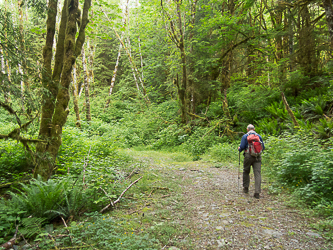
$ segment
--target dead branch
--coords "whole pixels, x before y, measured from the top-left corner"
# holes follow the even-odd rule
[[[0,185],[0,189],[4,188],[9,187],[12,185],[20,184],[21,183],[29,182],[31,180],[24,180],[22,181],[13,182],[9,183],[3,184]]]
[[[59,250],[56,245],[55,243],[56,243],[52,235],[50,234],[48,234],[48,237],[53,241],[55,249],[58,250]]]
[[[143,209],[147,206],[150,206],[150,203],[145,203],[144,206],[143,206],[140,208],[128,213],[128,215],[134,214],[134,213],[138,212]]]
[[[134,169],[126,178],[126,179],[130,179],[136,172],[136,169]]]
[[[168,190],[169,192],[169,188],[165,187],[153,187],[153,189],[158,190],[156,189],[163,190]]]
[[[8,249],[12,248],[17,238],[18,226],[16,226],[16,230],[14,235],[9,241],[5,243],[0,246],[0,249]]]
[[[68,227],[65,221],[61,215],[62,222],[63,220],[64,226],[65,226],[68,233],[70,234],[70,230],[69,232]],[[72,243],[73,243],[72,238],[72,237],[73,236],[69,235],[71,242]]]
[[[153,190],[151,191],[147,198],[149,198],[151,196],[155,189],[151,189]]]
[[[104,192],[107,197],[109,197],[108,193],[101,187],[99,188]],[[114,206],[114,204],[112,200],[112,199],[109,198],[110,202],[110,205],[113,206]]]
[[[17,114],[16,115],[16,111],[13,110],[12,107],[11,107],[8,105],[0,101],[0,107],[2,107],[6,110],[11,114],[14,115],[19,126],[21,127],[21,122]]]
[[[195,114],[189,113],[191,112],[186,112],[187,114],[195,118],[198,118],[203,120],[207,120],[207,117],[201,117]]]
[[[113,202],[113,206],[114,205],[119,202],[122,197],[129,188],[130,188],[142,178],[144,177],[142,175],[141,177],[130,184],[121,194],[116,201]],[[100,213],[102,213],[112,205],[110,204],[109,204],[101,210]]]
[[[148,197],[149,198],[152,194],[154,191],[159,190],[168,190],[169,192],[169,188],[165,187],[153,187],[153,188]]]

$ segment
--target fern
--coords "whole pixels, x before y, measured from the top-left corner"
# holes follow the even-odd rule
[[[303,116],[306,117],[307,120],[316,120],[322,117],[322,116],[327,105],[327,101],[323,98],[319,96],[319,97],[310,98],[309,100],[303,100],[300,108]]]
[[[43,233],[42,227],[43,225],[47,220],[46,218],[30,217],[31,218],[26,218],[22,219],[22,224],[24,228],[19,231],[27,238],[31,238],[33,236]]]
[[[320,119],[320,124],[318,124],[315,129],[315,130],[318,134],[320,138],[329,138],[333,136],[333,120]]]
[[[66,179],[60,180],[55,180],[51,179],[44,183],[40,178],[30,182],[30,184],[22,184],[22,191],[18,190],[17,189],[18,193],[8,192],[12,197],[11,203],[13,207],[19,207],[23,210],[27,211],[28,214],[37,217],[46,217],[49,219],[56,217],[56,215],[47,211],[56,210],[63,203],[64,199],[64,193],[68,186],[68,182]]]
[[[288,118],[288,114],[284,107],[284,105],[282,101],[280,103],[276,102],[273,103],[265,109],[275,118],[282,120],[283,121],[284,121]]]

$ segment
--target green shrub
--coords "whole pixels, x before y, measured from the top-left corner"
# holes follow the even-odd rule
[[[165,128],[160,130],[156,135],[157,139],[152,142],[151,147],[154,149],[161,149],[167,147],[173,147],[179,145],[184,142],[187,135],[183,133],[185,132],[180,127],[175,124],[172,124]]]
[[[237,142],[231,142],[233,143],[225,142],[223,143],[221,143],[211,146],[206,154],[208,154],[211,158],[220,162],[227,163],[238,162],[239,158],[238,159],[239,155],[238,150],[237,151],[238,146]]]
[[[1,199],[0,200],[0,245],[6,242],[7,242],[8,238],[14,237],[13,236],[16,230],[16,226],[21,220],[23,216],[26,212],[17,207],[13,207],[9,209],[6,204],[5,200]]]
[[[117,144],[111,139],[107,135],[99,136],[90,136],[85,132],[77,128],[70,127],[66,127],[64,130],[62,139],[63,141],[58,154],[57,159],[57,173],[61,173],[63,174],[68,172],[79,175],[83,170],[84,160],[88,159],[90,165],[100,169],[103,171],[104,168],[111,168],[117,165],[122,165],[118,162],[127,162],[128,158],[121,156],[117,153]]]
[[[309,182],[312,174],[312,161],[311,161],[315,153],[311,148],[302,147],[300,148],[296,148],[292,151],[284,154],[280,162],[280,165],[277,172],[279,181],[283,184],[291,187],[295,188],[299,186],[303,186]]]
[[[222,138],[215,135],[215,133],[211,131],[211,128],[206,128],[196,127],[194,131],[182,145],[182,147],[185,151],[190,153],[193,157],[193,160],[199,160],[201,155],[205,153],[212,145],[217,143],[222,142]]]
[[[72,242],[67,238],[59,239],[58,244],[61,246],[68,246],[73,245],[78,247],[84,244],[86,246],[91,244],[95,249],[134,249],[132,250],[140,249],[151,250],[160,248],[158,240],[151,238],[149,234],[139,229],[135,231],[133,228],[128,228],[125,222],[117,221],[113,218],[96,213],[88,215],[88,221],[81,223],[72,222],[69,228],[72,238]],[[54,245],[50,242],[48,245],[44,245],[41,249],[50,249]],[[57,230],[54,233],[66,233],[65,229]]]
[[[3,182],[14,181],[15,178],[21,176],[20,173],[25,174],[21,172],[27,171],[32,168],[32,164],[31,164],[29,155],[26,153],[22,144],[15,141],[9,140],[0,140],[0,183]]]
[[[279,137],[270,137],[266,142],[266,148],[263,160],[263,169],[270,178],[279,182],[281,187],[288,188],[293,191],[305,202],[310,205],[317,208],[327,206],[327,202],[333,201],[333,157],[332,144],[330,141],[325,145],[323,141],[316,139],[308,133],[300,133],[293,135],[285,133]]]

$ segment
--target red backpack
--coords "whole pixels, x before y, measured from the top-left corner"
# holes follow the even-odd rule
[[[248,134],[247,139],[248,143],[248,147],[249,153],[253,156],[257,157],[260,156],[263,150],[262,143],[258,134],[252,131],[251,130]]]

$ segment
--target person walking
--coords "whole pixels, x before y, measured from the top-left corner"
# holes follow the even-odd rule
[[[243,190],[244,194],[249,192],[250,177],[249,176],[252,165],[255,179],[255,190],[254,197],[259,200],[259,195],[261,192],[261,152],[265,149],[263,140],[261,136],[255,132],[255,127],[251,124],[250,123],[247,127],[247,133],[242,137],[240,145],[238,148],[239,153],[240,152],[244,151],[243,174]],[[249,145],[249,136],[250,134],[252,139],[253,135],[258,136],[260,141],[261,147],[261,151],[255,154],[250,152],[253,150],[252,145],[250,150]]]

